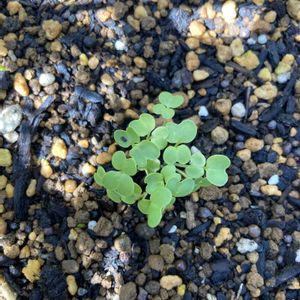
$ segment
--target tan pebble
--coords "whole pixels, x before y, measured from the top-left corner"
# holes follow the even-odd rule
[[[67,147],[65,143],[62,139],[58,138],[54,138],[54,141],[52,145],[51,150],[52,155],[61,159],[66,159],[68,151],[67,152]]]
[[[243,161],[248,161],[251,157],[251,151],[248,149],[241,149],[243,150],[239,150],[236,155]]]
[[[135,57],[134,60],[134,62],[138,68],[143,69],[145,69],[147,66],[147,64],[145,60],[141,57]]]
[[[160,286],[165,289],[168,290],[170,290],[181,285],[182,283],[182,279],[177,275],[164,275],[160,280]]]
[[[290,135],[291,137],[295,137],[296,136],[298,131],[297,130],[295,127],[292,127],[290,130]]]
[[[33,231],[29,233],[28,238],[29,240],[34,241],[35,241],[37,236],[35,232]]]
[[[200,81],[204,80],[209,77],[210,74],[207,71],[203,70],[195,70],[193,73],[193,79],[196,81]]]
[[[116,152],[117,150],[116,144],[114,143],[112,144],[108,147],[108,151],[106,151],[110,154],[112,154]]]
[[[177,291],[177,295],[181,297],[183,297],[185,295],[186,291],[186,285],[184,284],[180,284],[182,285],[178,286]]]
[[[288,64],[282,61],[280,62],[279,63],[275,69],[275,73],[278,75],[290,72],[291,70],[291,65]]]
[[[82,174],[85,176],[90,176],[92,175],[96,172],[96,168],[90,164],[89,163],[85,163],[82,167]]]
[[[42,25],[42,27],[45,32],[46,38],[49,40],[53,40],[59,36],[62,30],[62,26],[60,22],[53,20],[45,20]]]
[[[109,163],[111,161],[112,157],[111,153],[105,152],[101,152],[96,158],[97,165],[98,164],[103,165]]]
[[[12,156],[9,150],[8,149],[0,148],[0,167],[10,167],[12,164]]]
[[[266,186],[261,186],[261,191],[265,194],[269,196],[281,196],[282,192],[280,191],[276,185],[264,185]]]
[[[272,23],[275,22],[276,18],[277,18],[277,14],[276,12],[272,10],[272,11],[267,12],[264,17],[264,20],[268,22],[268,23]]]
[[[41,267],[42,266],[40,260],[36,259],[29,259],[26,266],[22,270],[22,272],[26,278],[28,280],[33,283],[34,282],[40,279]]]
[[[276,86],[273,85],[269,82],[268,82],[263,85],[259,87],[254,90],[254,93],[258,98],[266,100],[270,100],[274,99],[277,95],[278,94],[278,90]]]
[[[294,36],[295,42],[300,43],[300,34],[298,34]]]
[[[25,245],[21,250],[19,256],[20,259],[22,259],[30,257],[30,249],[28,245]]]
[[[220,126],[218,126],[212,130],[211,135],[212,140],[218,145],[224,144],[228,139],[229,135],[228,131],[224,128]]]
[[[97,20],[101,22],[105,22],[109,20],[111,16],[111,12],[110,12],[106,9],[98,9],[96,12],[95,16]]]
[[[4,45],[0,45],[0,56],[3,56],[4,57],[8,55],[8,50]]]
[[[0,175],[0,190],[3,190],[4,189],[6,185],[8,180],[6,176],[4,175]]]
[[[283,150],[281,146],[278,144],[273,144],[271,148],[271,149],[277,153],[277,154],[282,155],[283,154]]]
[[[14,15],[18,13],[22,7],[22,5],[17,1],[12,1],[8,2],[8,3],[6,7],[10,15]]]
[[[291,66],[295,63],[295,57],[291,54],[287,54],[282,58],[281,62],[287,64]]]
[[[62,50],[62,46],[61,42],[57,41],[53,41],[55,42],[52,42],[50,48],[52,52],[61,52]]]
[[[219,45],[216,47],[217,51],[216,56],[219,62],[224,63],[225,63],[230,60],[231,60],[233,55],[232,52],[231,48],[228,46],[223,45]]]
[[[130,15],[127,18],[127,22],[128,22],[130,26],[132,26],[136,32],[139,32],[140,30],[140,21],[135,19]],[[129,59],[128,57],[127,61]]]
[[[79,146],[86,149],[89,147],[89,141],[86,139],[81,139],[83,140],[79,140],[78,143]]]
[[[231,109],[232,104],[230,99],[218,99],[215,103],[215,109],[219,111],[222,115],[228,115]]]
[[[148,15],[146,10],[144,6],[143,5],[139,5],[135,8],[134,13],[134,18],[138,19],[139,20],[140,20],[147,17]]]
[[[231,0],[227,0],[222,6],[222,15],[226,22],[231,22],[235,19],[237,15],[237,10],[236,12],[237,7],[236,6],[236,2]]]
[[[65,192],[69,193],[73,193],[77,187],[77,184],[75,180],[69,179],[65,181],[64,186]]]
[[[232,235],[229,228],[223,227],[222,227],[219,232],[217,236],[214,238],[214,242],[216,246],[216,247],[220,247],[225,241],[231,240],[233,236]]]
[[[85,66],[87,66],[89,61],[89,60],[86,54],[82,53],[81,53],[79,57],[79,59],[80,65]]]
[[[72,228],[70,231],[69,236],[68,234],[68,239],[71,240],[76,241],[78,237],[78,234],[75,229]]]
[[[6,186],[5,191],[6,193],[6,197],[9,199],[13,198],[14,194],[14,186],[10,183],[9,182]]]
[[[15,259],[19,256],[20,252],[20,250],[19,245],[15,244],[11,245],[7,245],[3,247],[3,251],[4,255],[8,257],[8,258]]]
[[[186,66],[189,71],[193,71],[197,69],[200,65],[200,61],[198,55],[193,51],[191,51],[187,53],[185,59],[186,62]]]
[[[262,140],[251,137],[252,138],[247,139],[245,143],[245,147],[251,151],[252,152],[256,152],[260,150],[264,147],[264,141]]]
[[[198,38],[192,37],[190,37],[186,39],[185,42],[188,47],[192,50],[194,50],[198,48],[199,48],[200,44],[200,42]]]
[[[206,28],[204,24],[199,21],[195,20],[191,22],[189,26],[189,30],[191,34],[192,37],[201,37],[206,30]]]
[[[109,86],[115,85],[114,84],[114,82],[112,78],[109,74],[105,73],[101,76],[101,82],[106,85]]]
[[[158,0],[157,5],[158,10],[167,9],[169,6],[169,0]]]
[[[25,79],[21,73],[16,73],[14,80],[14,88],[17,93],[24,97],[29,95],[30,91],[27,83]]]
[[[66,279],[68,288],[68,292],[73,296],[76,295],[78,288],[75,277],[73,276],[75,275],[68,275]]]
[[[139,119],[139,114],[135,111],[132,109],[127,109],[125,112],[125,116],[131,119]]]
[[[7,226],[7,224],[5,220],[1,217],[0,218],[0,236],[2,236],[6,234]]]
[[[244,52],[245,51],[244,48],[242,40],[240,38],[236,38],[231,42],[230,46],[232,53],[232,54],[234,57],[241,56]]]
[[[287,3],[287,11],[290,16],[297,21],[300,21],[300,1],[298,0],[288,0]]]
[[[253,0],[253,3],[257,5],[258,6],[262,6],[263,5],[265,0]]]
[[[24,8],[22,6],[21,9],[19,11],[19,18],[18,18],[20,22],[24,22],[28,17],[26,12]]]
[[[48,161],[44,159],[42,159],[41,162],[41,168],[40,172],[43,177],[48,178],[53,174],[53,171]]]
[[[242,55],[234,58],[234,61],[240,65],[240,66],[244,67],[248,70],[252,70],[256,68],[259,64],[259,60],[257,56],[253,51],[249,50]]]
[[[266,81],[271,81],[272,79],[272,75],[268,68],[264,67],[266,68],[262,68],[258,74],[258,76],[261,80]]]
[[[30,183],[26,191],[26,196],[29,197],[33,197],[35,195],[36,191],[37,180],[36,179],[32,179],[30,182]]]
[[[97,67],[99,63],[99,59],[97,57],[93,56],[89,59],[88,64],[89,68],[93,70],[95,70]]]

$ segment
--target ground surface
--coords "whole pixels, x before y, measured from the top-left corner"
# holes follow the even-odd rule
[[[122,299],[186,299],[230,300],[239,299],[300,299],[300,202],[299,198],[300,116],[300,56],[300,0],[206,1],[159,0],[155,1],[90,1],[24,0],[0,2],[0,212],[0,297],[7,299]],[[123,127],[142,112],[149,111],[162,90],[181,93],[185,98],[185,104],[177,111],[174,121],[192,118],[199,127],[197,138],[193,144],[207,156],[216,153],[226,154],[232,160],[229,182],[224,188],[205,188],[191,197],[179,199],[155,230],[147,227],[143,216],[135,206],[116,205],[107,199],[105,191],[94,184],[92,176],[99,163],[108,167],[114,147],[112,136],[115,129]]]

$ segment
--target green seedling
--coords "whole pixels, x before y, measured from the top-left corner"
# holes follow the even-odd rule
[[[174,123],[171,119],[175,114],[174,108],[179,107],[184,101],[183,96],[173,95],[168,92],[162,92],[159,96],[159,103],[154,106],[154,113],[162,116],[166,120],[162,126],[156,126],[155,119],[151,114],[143,113],[138,120],[131,121],[126,130],[116,130],[114,136],[116,143],[126,151],[116,151],[112,157],[112,167],[116,170],[106,171],[103,167],[99,167],[94,177],[96,183],[106,189],[108,197],[116,203],[137,204],[138,209],[147,217],[149,227],[156,227],[161,221],[164,211],[172,206],[177,197],[185,197],[198,190],[209,185],[222,186],[227,183],[228,177],[226,170],[230,165],[230,161],[225,155],[214,155],[206,159],[200,151],[193,153],[187,144],[193,141],[197,134],[197,127],[192,120],[185,120],[179,123]]]
[[[5,67],[6,66],[1,65],[0,66],[0,72],[4,72],[9,70]]]

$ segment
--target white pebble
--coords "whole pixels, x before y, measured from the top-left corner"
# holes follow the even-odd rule
[[[209,113],[206,107],[204,106],[200,106],[198,114],[201,118],[201,116],[206,117],[210,114]]]
[[[231,109],[231,112],[233,116],[239,118],[243,118],[245,116],[246,112],[246,110],[244,104],[240,102],[239,102],[235,104],[234,104]]]
[[[255,45],[256,43],[256,39],[255,39],[251,37],[251,38],[248,39],[247,42],[248,45]]]
[[[299,248],[296,252],[296,255],[295,262],[299,263],[300,261],[300,249]]]
[[[53,74],[49,73],[42,73],[39,77],[39,82],[41,86],[45,87],[50,85],[55,82],[55,76]]]
[[[6,108],[2,111],[0,113],[0,131],[3,135],[4,134],[14,131],[20,124],[22,119],[22,110],[20,106],[18,105],[13,105]]]
[[[268,181],[268,184],[271,185],[277,185],[279,182],[279,176],[278,175],[274,175],[270,177]]]
[[[290,78],[291,77],[291,73],[282,73],[284,74],[279,74],[277,77],[277,82],[283,84],[281,83],[286,83]]]
[[[88,229],[93,230],[95,227],[97,223],[95,220],[92,220],[88,222]]]
[[[168,233],[172,234],[170,233],[175,233],[177,229],[177,226],[175,225],[173,225],[168,232]]]
[[[268,40],[268,37],[264,34],[262,34],[258,36],[258,40],[257,40],[259,44],[266,44]]]
[[[126,44],[120,40],[117,40],[115,43],[115,49],[119,51],[123,51],[126,50]]]
[[[195,152],[200,152],[200,151],[196,146],[192,146],[191,149],[192,154],[197,153]]]
[[[14,143],[18,140],[19,134],[15,131],[11,132],[10,132],[3,135],[7,142],[8,141],[10,143]]]
[[[254,241],[249,239],[243,238],[241,238],[237,243],[236,245],[239,252],[243,254],[245,253],[252,252],[258,249],[258,244]]]

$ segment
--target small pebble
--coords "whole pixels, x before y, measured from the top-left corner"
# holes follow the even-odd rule
[[[168,232],[170,234],[175,233],[177,229],[177,226],[175,225],[173,225]]]
[[[268,181],[268,184],[271,185],[277,185],[279,182],[279,176],[278,175],[274,175],[270,177]]]
[[[210,114],[209,113],[206,107],[204,106],[200,106],[198,114],[201,118],[201,116],[206,117]]]
[[[39,77],[39,82],[41,86],[45,87],[50,85],[54,83],[55,81],[55,76],[53,74],[49,73],[42,73]]]
[[[264,34],[260,34],[262,35],[259,35],[257,40],[259,44],[263,44],[262,45],[267,43],[268,39],[268,37]]]
[[[296,255],[295,262],[299,263],[300,261],[300,249],[299,248],[296,252]]]
[[[274,120],[273,120],[268,123],[268,127],[271,131],[272,130],[276,129],[277,125],[277,122]]]
[[[5,108],[5,109],[0,112],[0,132],[4,134],[7,134],[14,131],[20,124],[22,119],[22,110],[20,106],[18,105],[12,105]]]
[[[9,150],[8,149],[0,148],[0,167],[8,167],[12,165],[12,156]]]
[[[288,73],[279,74],[277,77],[277,82],[281,84],[284,83],[285,83],[291,78],[291,74],[290,72]]]
[[[115,49],[118,51],[123,51],[127,49],[125,48],[127,48],[125,43],[123,41],[119,40],[118,39],[115,43]]]
[[[239,102],[235,104],[231,107],[231,112],[233,116],[239,118],[243,118],[245,116],[246,112],[246,110],[244,104],[240,102]]]
[[[249,239],[243,238],[241,238],[237,243],[236,245],[239,252],[243,254],[257,250],[258,246],[258,244],[254,241]]]

